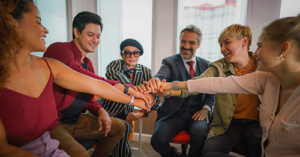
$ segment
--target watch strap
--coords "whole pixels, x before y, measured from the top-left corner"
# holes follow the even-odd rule
[[[126,84],[123,86],[125,86],[124,91],[125,94],[128,94],[128,91],[130,86]]]

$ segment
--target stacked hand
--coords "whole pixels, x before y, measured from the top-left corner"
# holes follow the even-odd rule
[[[144,115],[144,113],[142,112],[131,112],[127,115],[126,120],[126,124],[127,124],[138,119],[142,118]]]
[[[142,93],[150,93],[150,92],[158,96],[162,97],[166,96],[165,90],[166,92],[172,88],[172,84],[170,83],[166,83],[166,81],[164,78],[161,82],[158,78],[153,78],[148,81],[149,82],[144,81],[144,83],[142,85],[134,87],[134,88]]]
[[[154,97],[151,94],[145,93],[140,92],[131,88],[130,88],[128,92],[128,94],[135,97],[136,99],[134,101],[133,105],[139,108],[149,111],[151,111],[150,108],[151,108],[154,101]]]

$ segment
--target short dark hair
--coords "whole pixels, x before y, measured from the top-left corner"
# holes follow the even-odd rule
[[[85,28],[86,24],[93,23],[99,25],[101,29],[101,33],[103,29],[103,24],[101,20],[101,17],[98,15],[94,13],[86,11],[84,11],[79,13],[75,16],[75,17],[72,24],[73,32],[73,40],[75,37],[74,32],[74,28],[77,28],[80,33],[81,33],[84,28]]]

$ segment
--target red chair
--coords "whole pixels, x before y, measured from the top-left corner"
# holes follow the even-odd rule
[[[186,156],[187,154],[187,147],[190,143],[190,137],[187,131],[183,130],[185,131],[182,131],[173,138],[171,142],[174,143],[181,144],[182,152],[182,156]]]

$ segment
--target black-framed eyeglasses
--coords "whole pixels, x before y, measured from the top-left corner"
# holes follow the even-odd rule
[[[121,52],[126,56],[124,57],[129,58],[131,55],[132,53],[134,57],[139,57],[140,55],[140,50],[136,50],[133,52],[132,52],[128,50],[124,51]]]

